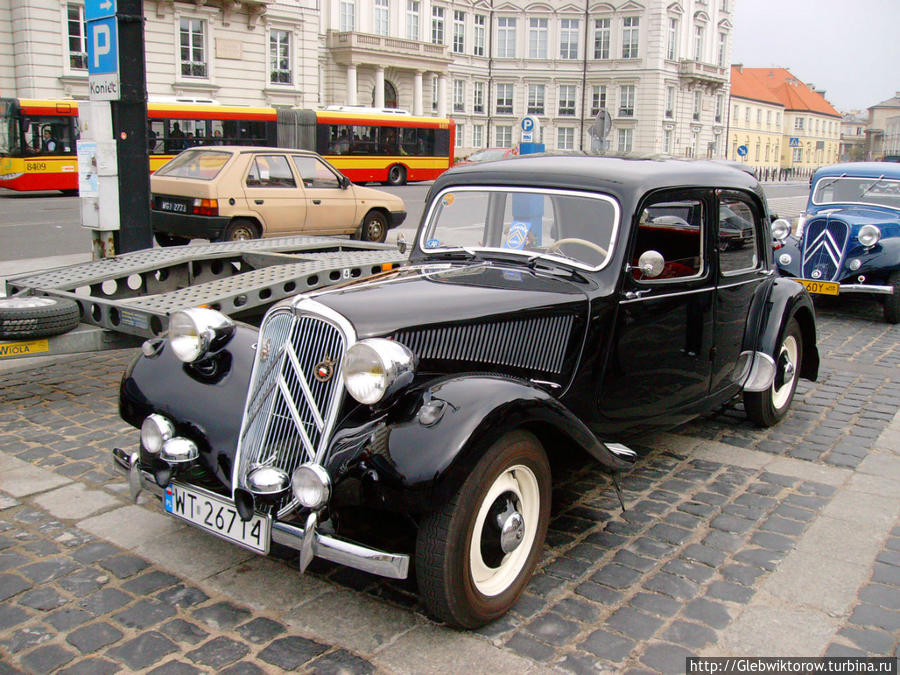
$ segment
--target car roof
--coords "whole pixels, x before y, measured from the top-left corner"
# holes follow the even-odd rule
[[[818,169],[814,175],[814,178],[833,176],[840,176],[844,174],[855,177],[879,177],[884,176],[900,178],[900,163],[888,162],[853,162],[831,165]]]
[[[185,151],[220,151],[238,153],[248,153],[265,152],[270,153],[275,152],[279,152],[299,154],[316,155],[318,154],[312,151],[294,148],[283,148],[267,146],[252,146],[230,145],[199,145],[185,149]]]
[[[696,187],[711,187],[750,190],[762,196],[758,182],[748,172],[714,160],[641,159],[595,156],[571,153],[562,155],[550,153],[532,154],[492,162],[468,164],[452,168],[436,180],[432,190],[437,191],[449,185],[499,185],[575,189],[610,192],[626,203],[655,188]]]

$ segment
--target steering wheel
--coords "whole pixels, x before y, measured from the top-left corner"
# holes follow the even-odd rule
[[[548,251],[558,250],[562,244],[579,244],[592,249],[598,252],[603,256],[607,256],[607,250],[595,243],[581,238],[564,238],[557,241],[548,248]]]

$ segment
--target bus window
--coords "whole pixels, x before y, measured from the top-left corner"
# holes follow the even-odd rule
[[[148,120],[148,150],[150,155],[160,154],[164,154],[164,144],[162,140],[164,136],[164,122],[160,120]]]
[[[423,154],[422,149],[420,146],[418,136],[418,130],[414,128],[404,128],[400,130],[401,132],[401,154],[412,155],[419,155]]]
[[[328,125],[328,154],[339,155],[343,155],[350,154],[350,148],[351,128],[346,125],[333,125]]]
[[[377,143],[377,127],[358,125],[351,126],[352,132],[352,136],[350,142],[350,153],[354,155],[374,155],[378,154]]]
[[[72,118],[52,116],[35,116],[22,119],[26,147],[25,154],[37,154],[54,155],[75,154],[75,148]]]
[[[418,130],[418,139],[420,150],[419,154],[429,156],[435,155],[435,129],[419,129]]]
[[[393,127],[383,127],[379,129],[380,135],[379,134],[378,154],[391,156],[399,154],[398,139],[398,129]]]
[[[240,145],[269,145],[266,141],[266,135],[265,122],[257,121],[242,121],[240,124]]]
[[[19,154],[20,140],[18,121],[14,113],[12,104],[6,100],[0,100],[0,156],[15,156]]]

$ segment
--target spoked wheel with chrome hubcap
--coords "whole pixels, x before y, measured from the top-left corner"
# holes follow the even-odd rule
[[[785,327],[777,357],[775,361],[776,372],[773,384],[764,392],[744,392],[744,404],[748,417],[758,425],[766,427],[772,426],[785,416],[791,404],[796,389],[803,352],[803,340],[801,331],[796,319],[792,318]]]
[[[550,468],[542,446],[531,433],[517,431],[508,434],[495,443],[481,459],[460,489],[442,509],[426,518],[419,528],[416,546],[416,571],[420,592],[432,614],[450,625],[467,628],[478,627],[504,614],[515,602],[527,584],[539,559],[548,525],[550,510]]]

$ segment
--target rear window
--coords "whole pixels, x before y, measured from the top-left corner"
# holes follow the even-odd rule
[[[231,157],[233,153],[211,150],[190,150],[180,154],[167,163],[157,171],[155,175],[204,180],[211,180],[215,178]]]

